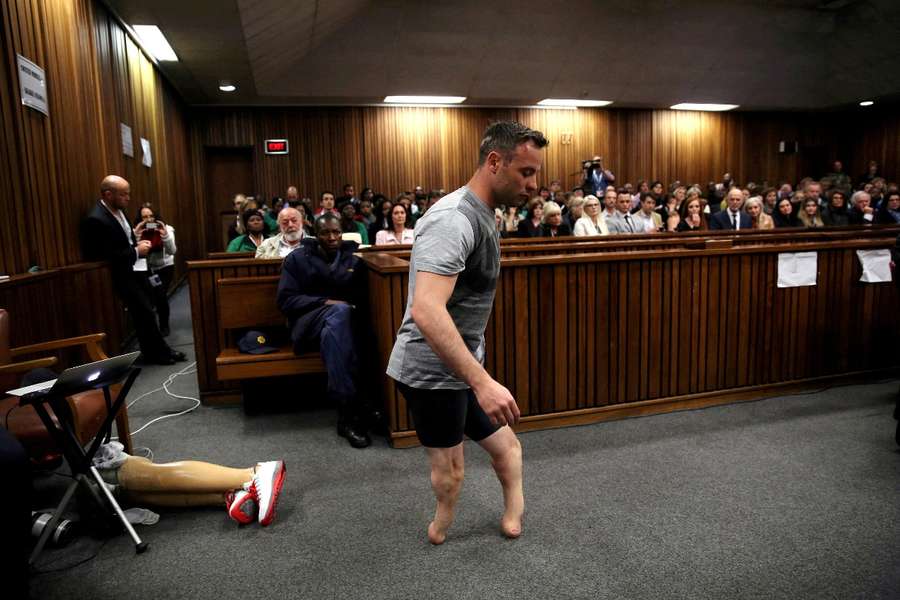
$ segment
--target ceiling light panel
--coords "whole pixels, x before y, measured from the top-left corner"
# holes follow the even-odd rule
[[[681,103],[669,107],[674,110],[705,111],[725,111],[732,110],[738,107],[740,105],[730,104],[702,103]]]
[[[565,99],[547,98],[536,103],[540,106],[549,107],[600,107],[612,104],[612,101],[602,100],[574,99]]]
[[[132,25],[133,30],[139,39],[144,49],[153,55],[157,61],[178,61],[178,57],[159,28],[155,25]]]
[[[455,96],[424,96],[402,95],[386,96],[384,102],[390,104],[459,104],[465,101],[467,97]]]

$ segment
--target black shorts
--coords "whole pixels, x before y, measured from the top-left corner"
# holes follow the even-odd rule
[[[446,389],[433,390],[412,388],[397,381],[398,388],[405,398],[413,416],[416,432],[423,446],[433,448],[450,448],[462,442],[464,434],[474,441],[484,440],[500,428],[492,424],[489,418],[480,405],[471,389],[458,390]]]

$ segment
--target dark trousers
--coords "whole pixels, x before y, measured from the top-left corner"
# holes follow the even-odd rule
[[[155,271],[162,283],[159,286],[151,287],[151,299],[156,311],[157,316],[160,329],[167,329],[169,325],[170,308],[169,306],[168,291],[174,276],[174,265]]]
[[[0,427],[0,471],[4,476],[7,492],[0,496],[0,513],[3,517],[4,545],[9,553],[7,559],[0,560],[0,577],[4,590],[11,590],[9,598],[26,598],[28,593],[28,555],[31,524],[31,475],[28,459],[23,446],[5,429]]]
[[[341,420],[356,418],[361,412],[364,402],[357,390],[356,382],[359,368],[355,334],[353,308],[346,304],[333,304],[319,308],[316,315],[309,321],[310,325],[304,333],[300,350],[317,345],[326,367],[327,377],[327,394],[338,405]]]
[[[143,273],[134,273],[133,278],[128,281],[116,286],[116,291],[131,314],[141,351],[145,355],[151,357],[159,357],[168,355],[171,350],[164,340],[160,332],[151,298],[150,284],[147,280],[147,275]]]

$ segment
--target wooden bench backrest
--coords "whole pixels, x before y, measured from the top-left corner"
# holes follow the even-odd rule
[[[280,276],[270,276],[217,279],[219,327],[227,330],[243,328],[277,326],[284,325],[285,318],[278,308],[276,302],[277,288]]]

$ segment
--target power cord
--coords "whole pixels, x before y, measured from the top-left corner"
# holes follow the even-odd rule
[[[128,409],[142,399],[160,391],[165,391],[166,394],[174,398],[188,400],[195,403],[187,409],[175,413],[163,415],[153,419],[131,433],[133,437],[151,425],[159,421],[169,418],[181,416],[189,413],[197,409],[202,404],[198,398],[176,394],[168,388],[178,376],[196,373],[196,370],[191,371],[192,368],[196,367],[196,362],[193,362],[183,369],[168,376],[161,386],[142,394],[127,404]],[[152,459],[153,453],[149,447],[139,448],[148,451],[148,458]]]

